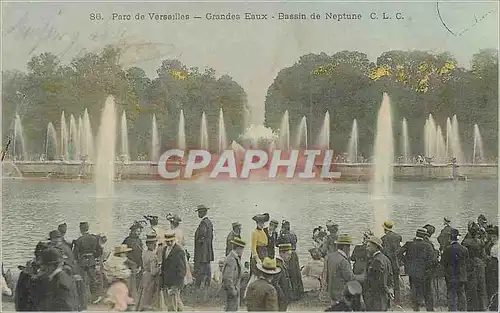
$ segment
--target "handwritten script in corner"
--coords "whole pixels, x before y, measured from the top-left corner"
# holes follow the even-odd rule
[[[42,25],[38,27],[30,25],[30,18],[29,13],[26,13],[11,25],[7,27],[4,32],[4,36],[12,36],[18,40],[32,41],[28,51],[28,57],[35,55],[40,46],[49,42],[57,42],[66,44],[56,54],[60,59],[66,56],[77,57],[81,57],[90,52],[97,52],[108,45],[116,46],[122,51],[122,61],[123,65],[131,65],[142,62],[154,60],[158,60],[165,57],[177,58],[183,56],[173,44],[147,41],[137,39],[129,34],[123,29],[111,32],[109,28],[104,28],[103,32],[94,32],[88,35],[83,35],[78,31],[72,33],[68,32],[61,32],[50,22],[63,12],[60,9]],[[94,49],[91,50],[83,46],[88,41]]]

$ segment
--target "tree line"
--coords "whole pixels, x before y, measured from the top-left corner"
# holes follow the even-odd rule
[[[468,159],[472,159],[473,126],[476,122],[481,130],[486,156],[496,156],[498,149],[498,50],[487,49],[480,51],[472,56],[470,70],[459,67],[455,58],[449,53],[436,54],[423,51],[390,51],[382,53],[375,62],[371,62],[365,53],[354,51],[343,51],[330,55],[324,53],[303,55],[293,66],[281,70],[268,90],[265,105],[267,127],[279,128],[285,110],[289,111],[292,139],[302,116],[306,116],[308,124],[308,142],[315,143],[326,111],[330,112],[330,146],[337,151],[346,151],[353,120],[357,119],[359,139],[359,151],[366,157],[370,156],[375,136],[377,115],[381,102],[383,92],[387,92],[391,99],[396,151],[400,153],[402,125],[402,118],[407,117],[411,149],[414,154],[424,154],[424,129],[425,120],[431,113],[445,133],[446,127],[446,118],[457,114],[463,149]]]
[[[496,156],[498,144],[498,50],[481,50],[472,56],[470,70],[459,67],[455,58],[449,53],[436,54],[423,51],[386,51],[372,63],[364,53],[356,51],[343,51],[330,55],[324,53],[303,55],[293,66],[281,70],[268,90],[265,103],[266,125],[278,130],[285,109],[289,111],[292,139],[302,116],[308,117],[308,142],[315,144],[326,111],[330,112],[330,146],[337,151],[345,151],[354,118],[358,120],[359,152],[365,156],[370,156],[374,140],[377,114],[384,91],[391,96],[396,145],[400,147],[401,119],[407,117],[412,153],[424,153],[424,121],[431,112],[444,132],[446,118],[456,114],[459,122],[463,148],[467,156],[472,153],[473,126],[476,122],[480,127],[487,156]],[[206,112],[210,144],[212,148],[217,148],[217,129],[219,108],[223,108],[228,140],[235,140],[244,130],[244,116],[249,109],[245,90],[228,75],[217,77],[214,69],[189,68],[177,60],[163,60],[157,71],[157,78],[149,78],[143,69],[137,67],[123,68],[120,64],[121,49],[109,45],[99,53],[88,53],[64,65],[54,54],[45,53],[35,56],[27,63],[27,72],[7,71],[2,73],[3,133],[12,135],[16,111],[21,116],[29,153],[44,153],[47,123],[52,122],[59,132],[61,111],[65,110],[66,119],[72,114],[78,117],[88,108],[91,118],[92,129],[96,135],[104,100],[108,94],[114,95],[120,112],[125,111],[128,119],[129,148],[133,159],[139,154],[148,154],[151,149],[151,117],[156,114],[162,149],[175,146],[180,110],[185,112],[187,147],[199,147],[201,113]]]
[[[168,147],[172,148],[176,142],[180,111],[182,109],[185,117],[186,139],[188,147],[199,147],[201,116],[204,111],[206,115],[210,144],[215,150],[217,146],[217,129],[220,107],[223,111],[229,140],[236,139],[244,128],[244,113],[248,111],[246,94],[242,87],[229,76],[225,75],[217,77],[214,69],[208,68],[203,71],[194,67],[189,68],[177,60],[163,60],[157,71],[157,77],[152,79],[148,77],[143,69],[137,67],[123,68],[120,64],[120,49],[109,45],[99,53],[89,53],[74,59],[68,64],[63,64],[53,53],[44,53],[32,57],[27,64],[27,72],[9,71],[2,73],[3,83],[3,134],[13,136],[15,113],[19,114],[22,120],[28,153],[45,153],[46,127],[51,121],[59,134],[62,110],[69,124],[70,113],[77,118],[88,108],[93,134],[96,135],[100,121],[100,115],[106,96],[110,94],[114,96],[120,116],[125,110],[127,118],[130,155],[133,159],[139,154],[148,155],[151,150],[152,117],[155,113],[162,146],[162,151]]]

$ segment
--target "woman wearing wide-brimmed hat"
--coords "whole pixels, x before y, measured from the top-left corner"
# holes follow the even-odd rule
[[[322,258],[319,248],[310,248],[309,251],[311,258],[304,267],[303,267],[301,271],[304,288],[304,292],[319,292],[321,289],[321,279],[324,266],[324,261]]]
[[[140,285],[139,286],[139,298],[137,302],[137,311],[147,310],[162,309],[164,305],[160,285],[160,269],[157,252],[156,251],[158,239],[156,234],[148,234],[145,242],[148,249],[143,252],[143,263],[144,267]]]
[[[269,221],[270,217],[267,213],[255,215],[252,219],[256,222],[256,229],[252,232],[251,239],[251,250],[250,269],[250,273],[252,274],[256,273],[256,264],[261,263],[264,258],[268,256],[268,251],[267,247],[268,243],[268,239],[267,235],[264,230],[265,223]]]
[[[135,288],[135,283],[133,277],[131,268],[135,267],[127,257],[128,252],[133,251],[126,244],[115,247],[112,255],[104,262],[103,266],[107,277],[110,283],[110,286],[107,292],[107,297],[106,302],[111,304],[114,311],[125,311],[129,306],[133,304],[133,298],[129,298],[129,292]]]
[[[257,279],[256,273],[258,273],[257,264],[261,263],[264,258],[268,256],[268,237],[265,231],[264,232],[265,223],[270,220],[269,214],[265,213],[256,215],[252,218],[256,223],[256,229],[252,232],[251,237],[251,246],[250,269],[250,279],[248,283],[247,288],[244,293],[244,297],[246,297],[246,293],[250,284]]]

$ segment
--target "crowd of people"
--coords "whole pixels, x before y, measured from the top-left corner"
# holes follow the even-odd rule
[[[226,239],[225,259],[219,262],[217,273],[212,273],[214,230],[206,206],[200,205],[195,209],[201,221],[194,234],[194,249],[191,257],[181,226],[182,219],[178,215],[167,214],[168,227],[160,227],[158,216],[145,216],[145,221],[133,223],[128,236],[109,253],[105,252],[106,236],[90,234],[88,222],[80,222],[81,236],[72,242],[66,241],[67,224],[60,224],[57,229],[50,231],[48,241],[41,241],[35,246],[34,258],[18,268],[22,271],[13,290],[16,311],[84,311],[92,304],[104,303],[116,311],[136,310],[141,311],[157,310],[180,311],[184,309],[183,297],[186,286],[191,285],[196,291],[196,299],[201,304],[207,302],[210,285],[215,282],[220,283],[226,311],[236,311],[244,304],[248,311],[287,311],[290,304],[306,297],[316,297],[327,311],[388,311],[392,306],[404,305],[401,292],[400,276],[409,276],[411,309],[418,311],[422,305],[429,311],[435,309],[436,280],[444,277],[449,311],[498,311],[498,226],[489,225],[483,215],[469,224],[467,233],[460,243],[460,233],[446,217],[443,221],[444,226],[437,238],[440,247],[435,248],[431,238],[437,229],[428,224],[416,230],[414,238],[405,244],[390,220],[381,225],[386,234],[380,238],[366,230],[362,244],[354,245],[351,235],[339,232],[340,226],[331,221],[314,229],[312,237],[315,246],[309,250],[311,259],[301,267],[297,253],[297,238],[288,220],[278,221],[266,213],[253,216],[256,226],[248,243],[241,237],[242,223],[234,222]],[[248,263],[241,258],[245,249],[251,250]]]

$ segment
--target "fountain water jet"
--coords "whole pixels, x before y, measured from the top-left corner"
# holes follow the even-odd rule
[[[70,117],[70,128],[68,148],[68,153],[70,157],[71,160],[77,160],[78,158],[79,153],[78,149],[79,145],[78,132],[75,118],[73,114],[71,114]]]
[[[218,128],[218,152],[221,153],[227,148],[227,136],[226,132],[225,127],[224,117],[222,107],[219,111]]]
[[[374,158],[372,170],[372,181],[373,211],[375,225],[373,229],[376,235],[380,235],[383,222],[389,218],[391,214],[389,200],[389,196],[391,192],[393,177],[394,147],[393,138],[392,122],[390,102],[388,95],[384,92],[382,103],[379,112],[377,122],[377,129],[374,146]]]
[[[433,114],[429,114],[429,116],[424,126],[424,132],[425,156],[428,157],[432,158],[436,158],[436,134],[437,130],[436,128],[436,124],[432,115]]]
[[[178,149],[185,151],[186,149],[186,143],[185,126],[185,122],[183,110],[181,109],[180,111],[178,128],[177,145]]]
[[[348,144],[348,162],[351,163],[357,163],[358,157],[358,130],[357,121],[358,120],[354,119],[353,122],[350,136]]]
[[[159,158],[160,154],[160,148],[158,131],[157,126],[156,118],[155,114],[153,114],[152,121],[152,132],[151,139],[152,137],[151,150],[151,157],[150,155],[151,162],[157,162]]]
[[[409,163],[410,153],[410,151],[409,137],[408,130],[408,126],[406,118],[403,118],[402,123],[402,136],[401,140],[402,146],[402,154],[405,165]]]
[[[95,169],[95,174],[96,194],[97,198],[107,198],[114,195],[115,162],[115,158],[117,121],[115,109],[114,96],[109,96],[106,100],[104,108],[101,115],[101,119],[98,134],[98,141],[96,162]]]
[[[446,149],[445,149],[446,151],[445,156],[446,154],[446,158],[448,161],[450,157],[451,159],[452,153],[451,141],[452,133],[452,127],[450,118],[448,117],[446,120]]]
[[[52,160],[57,159],[58,155],[58,151],[57,134],[53,125],[52,122],[49,122],[47,128],[45,147],[45,156],[47,160]]]
[[[204,111],[202,114],[200,128],[200,149],[207,151],[209,148],[208,132],[208,128],[207,124],[206,115]]]
[[[80,139],[83,141],[84,149],[82,150],[82,154],[84,154],[87,161],[92,161],[94,158],[94,139],[91,125],[88,110],[86,109],[84,110],[83,121],[83,129],[84,139]]]
[[[325,150],[329,150],[330,136],[330,115],[328,111],[325,114],[322,127],[319,134],[318,139],[318,147],[321,149]]]
[[[100,124],[98,132],[98,140],[97,144],[95,171],[94,175],[96,192],[96,200],[97,220],[96,227],[99,233],[103,233],[113,228],[113,202],[114,190],[116,147],[117,125],[117,113],[115,107],[114,96],[108,96],[105,103],[101,116]]]
[[[286,110],[282,118],[279,131],[279,148],[282,150],[289,151],[290,149],[290,139],[289,118],[289,114],[288,110]]]
[[[446,144],[442,131],[441,126],[437,125],[436,138],[436,144],[435,148],[436,154],[435,161],[441,163],[446,163]]]
[[[474,124],[474,134],[473,151],[472,162],[473,164],[477,163],[481,163],[484,162],[484,150],[481,133],[480,132],[478,124]]]
[[[306,118],[307,117],[303,116],[298,127],[297,132],[295,143],[295,145],[296,149],[300,149],[302,146],[307,149],[308,145],[308,140],[307,123]]]
[[[25,142],[23,126],[22,127],[21,119],[18,113],[16,112],[14,124],[14,131],[13,146],[12,150],[13,152],[12,154],[15,159],[17,159],[16,151],[21,150],[21,154],[22,160],[27,161],[28,159]]]
[[[69,142],[68,134],[68,130],[64,111],[62,111],[61,116],[61,127],[60,134],[61,138],[60,143],[60,150],[61,158],[64,160],[68,160],[68,140]]]
[[[121,157],[123,161],[123,162],[128,163],[130,160],[129,150],[128,141],[128,131],[126,113],[127,112],[123,111],[121,119]]]
[[[465,158],[461,146],[459,128],[457,117],[455,114],[452,119],[451,126],[451,144],[453,155],[451,156],[457,158],[457,163],[462,164],[466,163],[465,162]]]
[[[78,133],[78,138],[79,146],[78,144],[79,154],[80,160],[85,153],[85,141],[84,130],[83,119],[81,115],[80,115],[78,119],[78,125],[77,123]]]

